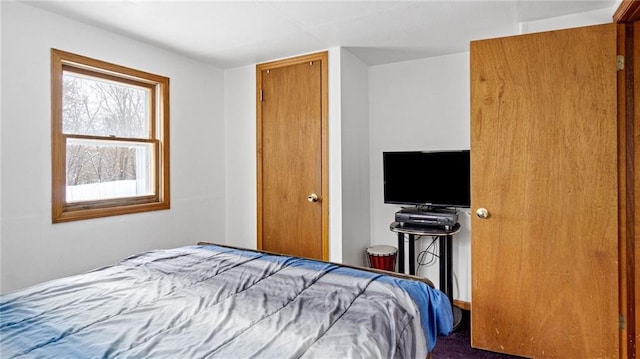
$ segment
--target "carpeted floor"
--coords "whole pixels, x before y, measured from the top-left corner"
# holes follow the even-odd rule
[[[521,358],[519,357],[471,348],[470,342],[470,324],[469,311],[463,311],[462,321],[457,330],[447,337],[438,337],[433,353],[433,359],[465,359],[469,358],[488,359],[500,359]]]

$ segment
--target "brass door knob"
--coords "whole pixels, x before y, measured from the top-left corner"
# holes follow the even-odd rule
[[[487,209],[485,208],[478,208],[476,212],[477,217],[481,218],[482,219],[486,219],[489,217],[489,213]]]
[[[310,202],[317,202],[319,199],[318,195],[316,193],[312,193],[308,195],[307,200]]]

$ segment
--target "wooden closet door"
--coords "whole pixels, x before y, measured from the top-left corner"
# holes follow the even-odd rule
[[[258,155],[258,249],[296,256],[328,260],[328,237],[327,132],[327,53],[324,52],[257,65],[258,106],[258,136],[257,141]]]
[[[618,255],[618,220],[616,94],[616,27],[613,24],[471,42],[471,88],[472,232],[472,347],[537,358],[615,358],[619,356]],[[490,216],[483,220],[474,214],[480,208],[487,208]]]

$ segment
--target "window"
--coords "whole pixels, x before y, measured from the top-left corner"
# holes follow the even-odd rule
[[[52,92],[52,222],[60,222],[164,209],[169,209],[169,78],[148,73],[58,50],[51,49]]]

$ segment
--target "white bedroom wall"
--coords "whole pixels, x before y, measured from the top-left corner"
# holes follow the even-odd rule
[[[370,67],[369,72],[370,154],[371,205],[371,243],[397,246],[397,235],[389,230],[389,225],[394,219],[394,214],[401,206],[383,204],[382,151],[419,150],[448,150],[469,149],[470,141],[469,86],[469,63],[468,52],[444,56]],[[468,209],[459,212],[459,221],[463,229],[453,238],[453,246],[454,298],[470,302],[470,257],[469,218]],[[436,261],[433,266],[420,268],[416,274],[430,278],[438,286],[438,270]],[[416,243],[416,253],[425,248],[429,240],[423,239]]]
[[[257,231],[256,138],[256,65],[250,65],[226,70],[224,74],[225,102],[225,144],[226,208],[226,244],[243,248],[256,249],[257,245]]]
[[[224,119],[223,71],[152,46],[20,3],[0,1],[1,17],[1,110],[0,153],[1,159],[0,196],[1,200],[0,219],[0,291],[4,293],[49,279],[78,273],[115,262],[129,255],[143,250],[192,244],[202,240],[218,241],[225,236]],[[50,81],[50,51],[52,47],[170,77],[171,85],[171,210],[55,224],[51,224]]]
[[[341,128],[342,212],[342,262],[352,265],[365,265],[365,250],[370,244],[370,185],[369,150],[369,99],[368,66],[346,49],[342,48],[340,52]]]
[[[521,34],[563,29],[600,24],[612,23],[612,17],[620,2],[616,2],[612,7],[603,9],[585,12],[563,16],[520,23],[520,32]]]
[[[329,117],[328,121],[329,145],[329,235],[329,260],[334,262],[343,263],[343,215],[342,160],[342,103],[343,99],[341,82],[342,70],[342,53],[339,47],[327,49],[328,53],[328,84],[329,92],[328,97]]]

